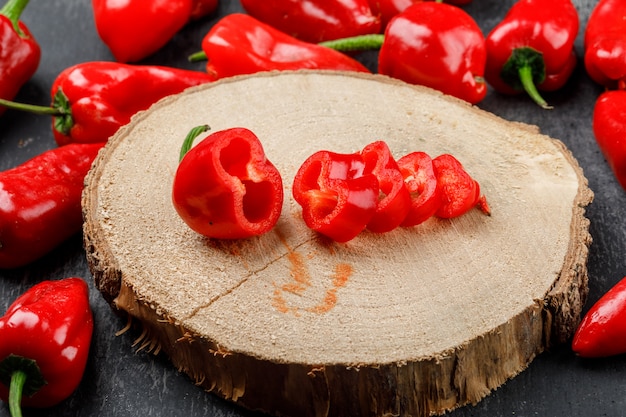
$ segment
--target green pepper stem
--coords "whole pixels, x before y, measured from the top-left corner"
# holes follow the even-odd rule
[[[179,161],[180,162],[186,154],[192,147],[194,140],[201,134],[211,129],[208,125],[202,125],[192,128],[187,135],[180,150]]]
[[[533,74],[532,69],[530,65],[524,65],[518,68],[518,72],[521,83],[524,89],[531,98],[540,106],[545,109],[552,109],[553,107],[547,104],[546,100],[542,97],[537,89],[535,84],[533,80]]]
[[[42,115],[61,116],[67,114],[60,108],[34,105],[9,101],[4,99],[0,99],[0,106],[15,110],[24,111],[28,112]]]
[[[205,61],[208,59],[206,53],[203,51],[199,51],[188,56],[188,61],[191,62],[196,62]]]
[[[11,379],[9,391],[9,409],[12,417],[22,417],[21,405],[21,401],[23,393],[24,386],[26,382],[27,378],[27,373],[23,371],[19,370],[15,370],[11,375]]]
[[[23,38],[24,34],[19,27],[19,19],[23,11],[26,7],[30,0],[9,0],[0,10],[0,15],[6,16],[12,23],[15,31]]]
[[[361,35],[322,42],[318,44],[335,50],[344,52],[355,51],[375,50],[380,49],[384,41],[384,34],[368,34],[366,35]]]

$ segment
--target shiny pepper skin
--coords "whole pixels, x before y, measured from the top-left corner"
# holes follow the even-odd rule
[[[19,90],[35,73],[39,65],[41,53],[40,47],[29,30],[19,19],[22,12],[29,0],[10,0],[0,10],[0,99],[13,100]],[[0,116],[6,109],[0,106]]]
[[[0,399],[6,402],[9,396],[9,388],[14,389],[15,385],[11,386],[11,376],[17,372],[24,373],[25,382],[21,405],[31,407],[46,408],[57,404],[67,398],[76,390],[83,376],[89,353],[93,329],[93,317],[89,302],[88,286],[82,278],[72,277],[59,280],[43,281],[33,286],[14,301],[0,320]],[[20,405],[9,400],[11,411]]]
[[[482,101],[488,90],[483,78],[486,60],[485,40],[480,28],[472,17],[459,7],[447,4],[432,2],[423,2],[411,6],[393,18],[387,26],[379,53],[378,66],[379,73],[411,83],[430,87],[474,104]]]
[[[593,119],[593,132],[597,143],[620,185],[626,191],[626,90],[611,90],[601,94],[597,100],[594,108]]]
[[[617,88],[626,89],[626,2],[622,0],[600,0],[592,11],[586,26],[584,38],[584,62],[587,73],[596,82],[608,88],[613,89]]]

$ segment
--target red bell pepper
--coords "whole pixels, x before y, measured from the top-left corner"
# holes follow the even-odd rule
[[[620,185],[626,190],[626,90],[613,90],[602,93],[597,100],[594,108],[592,125],[595,138],[598,145]]]
[[[8,401],[11,413],[14,417],[21,416],[21,406],[45,408],[59,403],[70,396],[78,386],[83,376],[89,353],[93,329],[93,317],[89,302],[88,285],[80,278],[72,277],[54,281],[43,281],[33,286],[13,302],[0,320],[0,400]]]
[[[485,40],[480,28],[473,18],[468,13],[456,6],[435,2],[415,3],[393,18],[387,26],[379,53],[378,72],[414,84],[424,85],[454,96],[474,104],[479,102],[485,97],[487,90],[483,77],[486,60]]]
[[[379,196],[377,205],[373,216],[367,224],[367,228],[372,232],[381,233],[391,231],[400,225],[406,217],[411,207],[411,197],[405,184],[404,179],[397,162],[393,157],[387,144],[382,141],[377,141],[368,145],[360,152],[365,164],[365,172],[373,174],[377,178],[379,186]]]
[[[302,212],[303,220],[309,228],[337,242],[343,243],[352,239],[364,230],[375,214],[378,203],[379,189],[379,184],[375,175],[366,171],[366,165],[360,153],[343,154],[326,151],[318,151],[305,160],[298,170],[293,181],[292,193],[296,202],[302,206]]]
[[[538,91],[554,91],[564,86],[575,68],[577,60],[574,47],[579,27],[579,17],[576,9],[571,0],[519,0],[508,12],[502,21],[486,37],[487,52],[487,65],[485,73],[486,80],[498,91],[505,94],[517,94],[524,91],[541,107],[551,108]]]
[[[208,126],[201,126],[191,131],[181,150],[181,160],[174,177],[172,198],[175,209],[185,223],[193,230],[207,237],[223,239],[235,239],[246,238],[263,234],[271,230],[279,219],[283,202],[282,178],[278,170],[267,158],[258,137],[250,130],[243,128],[232,128],[210,134],[191,149],[192,142],[198,135],[207,130]]]
[[[399,167],[404,179],[406,186],[410,193],[411,201],[410,209],[401,226],[408,227],[419,225],[434,215],[439,209],[442,203],[441,188],[438,184],[431,157],[424,152],[413,152],[404,156],[398,160]]]
[[[297,0],[242,0],[241,4],[247,13],[257,19],[289,35],[306,42],[317,43],[329,40],[379,32],[381,28],[381,23],[379,17],[373,14],[367,0],[309,0],[305,1]]]
[[[584,63],[588,74],[594,81],[611,89],[619,88],[626,90],[626,3],[622,0],[600,0],[593,9],[586,26],[584,37]]]
[[[626,353],[626,277],[624,277],[598,300],[585,315],[576,330],[572,342],[572,349],[578,356],[591,358],[611,356]]]
[[[28,4],[28,0],[9,0],[0,10],[0,99],[13,100],[22,86],[34,75],[39,65],[41,52],[38,44],[29,30],[19,19],[24,9]],[[6,108],[0,107],[0,116]]]
[[[206,68],[208,73],[220,78],[244,74],[250,74],[262,71],[307,69],[340,70],[363,72],[370,72],[365,66],[356,60],[329,48],[296,39],[246,14],[235,13],[226,16],[219,20],[209,31],[202,40],[202,52],[192,55],[189,60],[197,61],[209,58]]]
[[[25,265],[43,256],[71,236],[79,232],[82,226],[81,196],[85,177],[103,143],[97,144],[74,144],[49,150],[13,168],[0,173],[0,269],[13,268]]]
[[[381,20],[381,28],[383,32],[389,22],[393,17],[402,12],[407,8],[416,3],[424,1],[422,0],[369,0],[369,4],[373,14],[375,15],[379,15]]]
[[[52,103],[50,107],[27,105],[0,100],[0,106],[4,106],[53,116],[53,133],[57,144],[106,142],[120,127],[128,123],[134,114],[149,107],[161,98],[181,92],[187,88],[212,81],[216,79],[205,72],[157,66],[132,65],[112,62],[97,61],[77,64],[62,71],[55,80],[51,89]]]

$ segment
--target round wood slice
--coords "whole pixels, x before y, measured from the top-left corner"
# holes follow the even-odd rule
[[[526,368],[535,356],[550,346],[567,340],[577,325],[587,292],[588,221],[583,214],[593,195],[577,162],[561,142],[541,134],[536,127],[510,122],[437,92],[376,75],[304,71],[260,74],[223,80],[163,100],[139,115],[108,141],[87,178],[83,201],[85,249],[97,286],[116,311],[125,312],[144,327],[139,347],[167,353],[174,365],[207,390],[248,408],[286,416],[431,415],[475,402]],[[375,140],[386,140],[396,158],[413,151],[455,155],[480,184],[493,212],[489,217],[477,209],[451,220],[433,218],[420,225],[383,234],[364,232],[347,244],[337,244],[312,233],[301,220],[301,209],[291,196],[291,183],[300,164],[315,151],[356,152]],[[275,229],[262,237],[232,241],[205,239],[187,228],[171,206],[171,187],[181,143],[191,128],[208,123],[214,131],[238,126],[250,128],[260,138],[267,156],[282,173],[286,190],[282,215]]]

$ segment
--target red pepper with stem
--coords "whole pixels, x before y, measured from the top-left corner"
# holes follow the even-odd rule
[[[192,130],[187,137],[181,150],[181,159],[174,178],[172,196],[173,206],[183,221],[193,230],[207,237],[223,239],[239,239],[261,235],[271,230],[279,219],[283,202],[282,178],[278,170],[267,158],[258,137],[250,130],[243,128],[232,128],[212,133],[191,149],[192,143],[197,136],[208,129],[208,126],[201,126]]]
[[[55,80],[51,89],[52,103],[51,107],[28,105],[0,100],[0,105],[20,110],[53,116],[53,133],[57,144],[106,142],[120,127],[128,123],[134,114],[149,107],[161,98],[181,92],[190,87],[213,81],[215,78],[204,72],[157,66],[132,65],[112,62],[97,61],[77,64],[64,70]]]
[[[218,78],[222,78],[244,74],[250,74],[263,71],[278,70],[316,69],[329,70],[341,70],[361,72],[370,72],[367,68],[358,61],[339,52],[319,45],[301,41],[286,34],[246,14],[233,13],[224,17],[215,24],[204,37],[202,41],[202,51],[189,57],[191,61],[209,60],[206,66],[207,72]]]
[[[329,40],[379,32],[381,28],[381,23],[379,17],[373,14],[367,0],[248,0],[242,0],[241,4],[249,15],[289,35],[306,42],[315,43]]]
[[[620,185],[626,190],[626,90],[613,90],[602,93],[597,100],[594,108],[592,125],[595,138],[598,145]]]
[[[9,0],[0,10],[0,99],[13,100],[22,86],[34,75],[39,65],[41,53],[40,48],[30,31],[19,19],[29,0]],[[0,106],[0,115],[6,110]]]
[[[67,398],[76,390],[83,376],[89,353],[93,329],[93,317],[89,302],[88,286],[83,279],[75,277],[58,280],[40,282],[29,289],[12,303],[4,316],[0,318],[0,399],[8,403],[13,417],[21,416],[21,406],[44,408],[55,405]]]
[[[626,89],[626,3],[622,0],[600,0],[593,9],[586,26],[584,37],[584,63],[588,74],[594,81],[610,89]]]
[[[564,86],[575,68],[577,60],[574,47],[579,27],[579,17],[576,9],[571,0],[519,0],[508,12],[502,21],[486,37],[487,54],[486,79],[497,91],[506,94],[517,94],[525,91],[537,104],[544,108],[551,108],[538,91],[555,91]]]
[[[49,150],[13,168],[0,173],[0,268],[6,269],[19,267],[34,261],[47,253],[74,234],[80,232],[82,225],[81,196],[85,177],[103,143],[96,144],[73,144]]]

